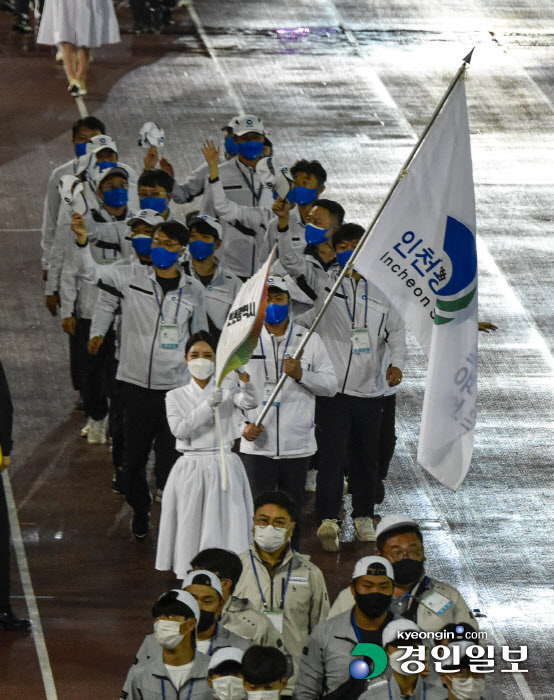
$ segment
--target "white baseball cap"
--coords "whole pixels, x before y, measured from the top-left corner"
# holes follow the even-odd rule
[[[396,640],[399,632],[409,631],[420,632],[423,630],[413,621],[405,619],[392,620],[388,625],[386,625],[382,632],[382,646],[384,647],[388,644]]]
[[[217,649],[212,655],[208,667],[208,671],[213,670],[223,663],[229,661],[234,661],[241,664],[245,651],[236,647],[224,647]]]
[[[191,230],[195,223],[204,222],[209,226],[215,231],[214,235],[221,240],[222,236],[222,227],[220,223],[213,217],[206,215],[196,216],[190,219],[187,223],[187,227]]]
[[[95,154],[104,149],[109,149],[113,151],[117,154],[118,150],[115,142],[110,136],[104,135],[97,135],[92,137],[87,145],[87,153],[93,153]]]
[[[232,119],[228,126],[233,129],[235,135],[240,136],[249,132],[253,132],[264,135],[265,133],[263,122],[260,118],[254,115],[245,114],[236,117]]]
[[[372,569],[374,564],[380,564],[384,567],[385,571],[383,575],[385,575],[394,581],[394,575],[393,568],[390,562],[382,557],[376,556],[368,556],[359,560],[355,565],[352,577],[353,580],[361,576],[368,575],[367,571]],[[376,571],[369,574],[370,575],[379,575]]]
[[[182,588],[185,589],[191,585],[202,585],[209,586],[215,589],[222,598],[222,592],[221,583],[219,577],[212,572],[206,570],[202,570],[193,570],[186,575],[183,581]]]
[[[122,177],[128,181],[129,179],[129,173],[124,168],[117,166],[114,162],[113,167],[109,167],[105,168],[101,171],[95,173],[93,179],[94,184],[97,190],[104,179],[105,180],[108,177],[117,176]]]
[[[127,225],[131,227],[139,223],[145,223],[148,225],[153,227],[165,221],[163,217],[157,211],[149,209],[144,209],[139,212],[132,215],[127,221]]]
[[[152,146],[159,148],[163,147],[165,142],[165,132],[153,122],[147,122],[140,128],[138,145],[147,149]]]
[[[277,275],[272,275],[268,277],[268,289],[272,287],[276,288],[282,291],[289,292],[286,280],[282,277]]]
[[[176,593],[176,599],[180,602],[184,604],[191,609],[196,620],[198,621],[200,617],[200,611],[199,606],[197,602],[193,596],[189,593],[180,589],[173,589],[170,593]],[[167,592],[161,595],[157,600],[160,600],[167,595]]]
[[[376,527],[376,537],[379,538],[384,533],[390,530],[403,526],[411,526],[419,529],[418,523],[408,516],[404,514],[395,513],[383,517]]]

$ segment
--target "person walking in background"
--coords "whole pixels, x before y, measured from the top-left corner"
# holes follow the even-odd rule
[[[112,0],[45,0],[41,21],[36,43],[50,45],[61,45],[63,60],[69,83],[68,90],[73,97],[87,95],[86,80],[90,59],[90,49],[109,44],[120,42],[120,34]]]

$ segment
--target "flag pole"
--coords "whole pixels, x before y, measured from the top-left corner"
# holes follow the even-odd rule
[[[453,78],[425,128],[404,164],[381,205],[367,229],[359,241],[349,261],[342,270],[330,291],[323,305],[293,356],[293,359],[298,359],[303,351],[338,289],[346,276],[352,276],[354,263],[372,232],[378,220],[402,179],[407,173],[410,165],[436,119],[459,80],[463,79],[471,60],[475,47],[463,59],[462,64]],[[280,378],[262,411],[254,424],[259,426],[267,414],[288,376],[283,373]]]

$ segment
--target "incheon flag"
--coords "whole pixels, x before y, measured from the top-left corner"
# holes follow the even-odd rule
[[[455,491],[460,487],[468,471],[473,450],[477,383],[477,336],[478,332],[477,295],[476,218],[468,119],[464,81],[459,79],[382,213],[365,245],[354,262],[354,267],[382,290],[416,336],[429,359],[418,451],[418,462],[444,485]]]

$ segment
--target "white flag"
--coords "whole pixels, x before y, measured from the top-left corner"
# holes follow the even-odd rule
[[[383,291],[414,333],[429,359],[417,460],[445,486],[456,491],[466,476],[472,455],[475,418],[477,370],[477,273],[475,205],[468,120],[464,80],[459,80],[382,213],[367,242],[353,266]]]

